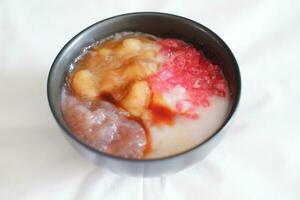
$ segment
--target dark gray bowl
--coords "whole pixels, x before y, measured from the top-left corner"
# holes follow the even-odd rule
[[[204,158],[217,144],[221,139],[225,129],[233,115],[237,107],[240,98],[241,86],[240,72],[236,60],[228,46],[212,31],[198,23],[183,17],[163,13],[147,12],[133,13],[116,16],[99,22],[87,28],[78,34],[68,42],[58,54],[53,63],[49,72],[47,89],[49,105],[55,119],[63,131],[62,131],[73,147],[93,162],[102,166],[106,166],[116,173],[139,176],[158,176],[179,171]],[[84,48],[98,41],[115,33],[124,31],[135,31],[149,33],[159,37],[177,38],[192,44],[197,48],[202,50],[208,58],[222,67],[225,76],[228,81],[231,94],[231,108],[227,118],[219,129],[209,138],[204,142],[193,148],[179,154],[158,159],[140,160],[126,159],[114,156],[95,150],[76,138],[71,132],[64,121],[62,114],[60,103],[61,99],[61,89],[65,82],[65,78],[70,65],[77,56],[81,54]]]

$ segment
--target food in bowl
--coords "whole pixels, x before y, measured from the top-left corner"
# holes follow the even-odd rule
[[[215,133],[225,120],[230,109],[230,94],[227,82],[220,67],[209,60],[201,50],[197,50],[191,45],[181,40],[169,38],[159,38],[155,36],[143,33],[125,32],[115,34],[88,47],[74,62],[66,79],[66,83],[62,89],[62,99],[61,103],[64,120],[74,135],[88,145],[102,152],[121,157],[133,159],[144,159],[159,158],[177,154],[190,149],[199,144]]]

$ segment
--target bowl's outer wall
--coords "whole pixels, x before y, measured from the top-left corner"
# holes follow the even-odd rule
[[[126,174],[140,176],[157,176],[178,171],[202,159],[220,140],[224,132],[224,128],[234,112],[237,106],[239,100],[241,84],[239,70],[236,61],[231,52],[224,42],[212,32],[200,24],[184,18],[172,15],[159,13],[133,13],[119,16],[97,23],[86,29],[73,38],[62,50],[58,55],[55,60],[50,71],[48,79],[48,97],[50,106],[55,118],[72,145],[86,157],[97,164],[108,166],[113,171],[122,174]],[[175,38],[183,40],[202,50],[211,60],[221,66],[225,76],[228,81],[232,99],[232,107],[227,119],[220,131],[204,143],[182,154],[162,159],[152,160],[129,160],[116,158],[96,151],[85,145],[74,137],[64,122],[61,110],[61,87],[65,84],[65,80],[69,67],[82,52],[84,48],[94,43],[115,33],[124,31],[134,31],[149,33],[159,37]]]

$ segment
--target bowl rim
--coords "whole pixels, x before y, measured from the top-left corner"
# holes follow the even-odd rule
[[[232,119],[238,108],[240,100],[242,83],[241,82],[241,76],[238,64],[232,52],[225,42],[215,33],[213,31],[201,24],[188,18],[173,14],[161,12],[131,12],[110,17],[99,21],[89,26],[81,31],[69,40],[63,47],[56,56],[51,66],[48,74],[47,85],[47,97],[49,106],[52,114],[56,122],[63,131],[64,132],[78,143],[94,153],[99,154],[104,157],[121,161],[133,162],[140,163],[144,163],[155,162],[177,158],[189,153],[199,148],[209,142],[219,134],[223,130],[227,127],[229,123]],[[50,95],[50,83],[54,68],[56,68],[58,60],[60,60],[63,54],[67,49],[70,46],[83,34],[87,31],[91,29],[95,26],[101,23],[114,19],[122,17],[127,17],[129,16],[150,16],[171,17],[179,19],[197,27],[202,29],[219,42],[223,49],[230,57],[234,65],[235,71],[235,75],[237,79],[237,94],[236,98],[233,102],[232,107],[225,120],[219,128],[211,135],[204,140],[204,141],[197,145],[184,151],[172,155],[156,158],[142,159],[138,159],[126,158],[114,155],[99,151],[93,148],[86,144],[75,136],[70,130],[61,123],[59,118],[54,109],[54,104]]]

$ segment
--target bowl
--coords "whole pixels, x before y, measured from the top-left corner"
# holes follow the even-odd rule
[[[53,63],[49,73],[47,87],[48,101],[53,115],[56,121],[62,130],[63,134],[75,149],[88,159],[100,166],[105,166],[114,172],[122,175],[145,176],[160,176],[176,172],[194,164],[202,159],[219,143],[237,108],[239,102],[241,90],[241,80],[238,65],[234,56],[229,48],[222,39],[213,32],[204,26],[192,20],[183,17],[165,13],[147,12],[139,12],[120,15],[109,18],[96,23],[83,30],[69,41],[58,54]],[[222,68],[224,75],[228,82],[231,101],[230,110],[224,123],[220,126],[218,130],[202,143],[188,150],[175,155],[156,159],[139,160],[122,158],[98,151],[85,144],[74,136],[66,124],[63,117],[61,107],[61,91],[70,66],[74,61],[83,51],[87,47],[94,43],[115,33],[129,31],[149,33],[162,38],[176,38],[192,44],[196,48],[202,50],[207,57]]]

